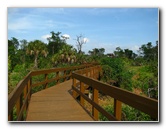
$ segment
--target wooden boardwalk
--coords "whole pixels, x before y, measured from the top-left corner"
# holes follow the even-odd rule
[[[72,80],[71,80],[64,82],[50,88],[40,91],[36,93],[32,94],[28,110],[26,121],[94,121],[93,119],[82,107],[72,96],[70,93],[70,91],[72,84]]]

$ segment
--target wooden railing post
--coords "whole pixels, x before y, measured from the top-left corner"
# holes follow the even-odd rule
[[[95,76],[95,71],[93,67],[92,70],[92,72],[93,70],[92,75],[93,80]]]
[[[31,88],[32,82],[32,78],[30,78],[28,82],[28,103],[29,103],[31,96]]]
[[[116,119],[120,121],[121,119],[121,112],[122,106],[121,102],[115,99],[114,100],[114,114],[116,118]]]
[[[56,76],[58,79],[57,80],[57,84],[59,84],[59,72],[60,71],[56,72]]]
[[[23,102],[22,98],[23,100],[23,94],[21,94],[16,103],[16,109],[17,119],[18,121],[18,117],[20,113],[20,112]],[[23,119],[22,115],[21,117],[21,121]]]
[[[88,78],[88,74],[89,70],[87,68],[86,70],[86,75]]]
[[[84,93],[85,89],[84,87],[84,83],[82,82],[80,82],[80,89],[81,93]],[[81,95],[80,100],[80,102],[83,107],[84,107],[84,99]]]
[[[48,82],[46,82],[44,86],[44,88],[45,90],[48,86]],[[45,81],[49,80],[48,79],[48,74],[45,74]]]
[[[28,84],[27,84],[24,89],[24,102],[26,98],[27,97],[28,89]],[[25,105],[25,112],[27,110],[28,106],[28,100]]]
[[[68,79],[64,76],[66,76],[66,70],[64,70],[64,74],[62,75],[66,78],[64,78],[64,82]]]
[[[10,114],[8,116],[8,121],[13,121],[13,109]]]
[[[97,105],[98,103],[98,90],[97,89],[93,89],[93,95],[92,99]],[[92,109],[92,114],[95,120],[98,120],[98,114],[99,114],[97,109],[93,106]]]
[[[72,79],[72,70],[70,70],[70,76],[71,74],[70,79]]]
[[[73,87],[76,87],[76,80],[77,79],[73,78]],[[77,94],[75,93],[77,92],[73,90],[72,93],[72,94],[75,99]]]
[[[90,79],[92,76],[92,69],[90,67]]]

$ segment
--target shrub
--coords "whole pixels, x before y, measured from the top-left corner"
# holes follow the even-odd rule
[[[103,65],[102,68],[103,74],[102,79],[104,82],[108,82],[111,78],[111,71],[112,71],[111,67],[107,65]]]
[[[120,58],[113,58],[105,57],[107,58],[103,58],[101,61],[101,65],[108,65],[111,69],[110,77],[112,77],[109,79],[112,79],[118,82],[117,86],[118,85],[121,83],[122,79],[123,78],[121,78],[124,67],[124,63],[122,59]]]
[[[124,116],[122,120],[125,121],[152,121],[151,117],[148,115],[138,110],[127,105],[123,105],[122,107],[122,111],[123,115]]]
[[[138,110],[127,105],[122,105],[122,114],[121,118],[122,116],[121,120],[124,121],[153,121],[153,119],[148,115]],[[113,115],[114,113],[114,109],[113,105],[109,105],[102,107],[108,112]],[[108,121],[108,119],[100,113],[99,116],[99,120],[104,121]]]
[[[122,74],[122,80],[120,85],[121,87],[122,88],[127,90],[132,91],[133,88],[132,83],[133,72],[129,71],[124,71]]]
[[[109,113],[113,115],[114,113],[114,109],[113,105],[109,105],[102,107]],[[108,120],[105,116],[100,113],[99,114],[99,120],[102,121],[108,121]]]
[[[26,71],[24,64],[22,65],[16,65],[14,68],[13,72],[9,74],[8,81],[8,93],[10,93],[16,86],[19,82],[20,81],[25,77],[28,72],[29,71]]]

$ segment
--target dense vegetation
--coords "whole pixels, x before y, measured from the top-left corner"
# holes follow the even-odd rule
[[[102,48],[94,48],[93,50],[89,50],[88,54],[86,54],[82,51],[82,47],[85,42],[82,35],[78,36],[76,40],[77,45],[77,49],[67,43],[67,38],[61,36],[61,33],[59,32],[56,33],[52,31],[51,36],[48,40],[48,44],[45,43],[39,40],[36,40],[28,42],[26,39],[20,40],[14,37],[8,40],[8,94],[14,89],[17,84],[29,71],[37,69],[43,69],[57,67],[64,67],[74,65],[79,65],[84,63],[88,63],[97,62],[101,64],[103,71],[103,75],[101,81],[136,93],[142,95],[157,99],[158,99],[158,43],[156,40],[156,45],[153,47],[151,42],[142,45],[139,49],[138,54],[134,53],[133,51],[128,49],[124,49],[124,50],[119,47],[117,47],[114,53],[104,54],[106,49]],[[124,120],[150,120],[149,116],[143,114],[127,106],[123,106],[122,108],[124,116],[126,116]],[[105,107],[110,112],[112,111],[112,107],[109,105]],[[107,120],[101,116],[100,120]]]

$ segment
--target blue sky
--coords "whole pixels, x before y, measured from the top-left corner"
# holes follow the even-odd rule
[[[20,40],[25,39],[29,41],[32,41],[36,39],[42,40],[43,42],[47,43],[46,38],[50,36],[50,31],[58,32],[62,32],[61,35],[65,34],[71,36],[67,41],[67,43],[72,45],[76,48],[76,36],[81,34],[88,39],[88,43],[84,44],[82,50],[86,52],[86,53],[94,48],[99,48],[103,47],[107,51],[104,53],[112,53],[119,45],[123,49],[127,48],[132,50],[136,52],[142,44],[147,44],[145,43],[152,42],[154,46],[157,39],[158,41],[158,31],[159,25],[158,12],[158,8],[8,8],[8,39],[11,39],[12,36]]]

